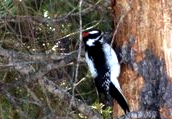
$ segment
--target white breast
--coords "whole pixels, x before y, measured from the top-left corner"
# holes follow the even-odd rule
[[[94,59],[90,59],[88,56],[88,54],[89,53],[85,52],[85,56],[86,60],[87,63],[92,76],[94,79],[97,75],[97,72],[92,60]]]

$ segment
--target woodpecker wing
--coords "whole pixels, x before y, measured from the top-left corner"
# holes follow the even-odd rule
[[[108,67],[109,66],[111,73],[111,80],[117,89],[121,92],[121,89],[119,83],[117,79],[119,77],[120,71],[120,67],[116,54],[112,48],[111,48],[109,44],[105,43],[104,45],[103,43],[103,48],[107,59],[106,59]]]
[[[111,48],[109,44],[106,43],[102,46],[105,48],[103,48],[107,58],[107,64],[109,65],[111,72],[111,78],[110,76],[111,81],[109,87],[109,91],[111,96],[116,99],[120,106],[121,106],[125,113],[128,111],[129,113],[129,107],[125,97],[122,92],[118,81],[117,78],[119,77],[120,71],[120,67],[116,54],[112,48]]]

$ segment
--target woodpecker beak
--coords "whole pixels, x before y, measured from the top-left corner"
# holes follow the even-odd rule
[[[101,35],[102,37],[104,34],[104,32],[102,32]]]

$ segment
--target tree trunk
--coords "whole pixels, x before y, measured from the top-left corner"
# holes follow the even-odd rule
[[[172,112],[171,114],[172,106],[172,87],[171,83],[172,79],[172,25],[172,4],[171,0],[112,0],[112,6],[114,17],[114,23],[116,30],[114,37],[113,42],[116,46],[121,48],[122,63],[122,71],[121,75],[119,79],[123,91],[129,103],[131,111],[140,112],[143,114],[150,111],[155,113],[150,114],[151,118],[162,118],[168,119],[172,118]],[[116,103],[114,105],[114,113],[115,117],[119,117],[122,113],[122,111]],[[136,119],[137,118],[144,118],[137,115]]]

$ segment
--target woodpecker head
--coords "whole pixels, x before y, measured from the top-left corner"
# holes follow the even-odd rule
[[[83,40],[85,44],[86,45],[90,47],[93,46],[95,46],[95,43],[98,42],[102,42],[102,37],[103,33],[102,35],[101,31],[97,30],[90,30],[88,31],[84,31],[83,34]]]

